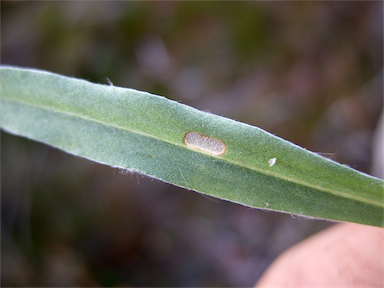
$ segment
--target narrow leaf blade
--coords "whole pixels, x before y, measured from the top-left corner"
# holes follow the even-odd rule
[[[295,214],[341,221],[347,221],[383,227],[383,181],[326,159],[255,127],[201,111],[165,98],[136,90],[96,84],[43,71],[8,67],[1,67],[1,89],[1,128],[11,133],[46,143],[70,153],[102,163],[143,173],[173,184],[251,207],[257,207]]]

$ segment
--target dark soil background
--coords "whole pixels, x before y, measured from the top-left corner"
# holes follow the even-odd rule
[[[369,174],[372,158],[372,137],[383,106],[383,2],[336,1],[324,2],[83,2],[16,2],[1,1],[1,64],[36,68],[106,84],[110,80],[116,86],[128,87],[155,93],[197,108],[257,126],[308,149]],[[293,244],[332,224],[326,221],[301,218],[286,214],[263,211],[211,198],[145,177],[78,158],[39,143],[2,133],[1,142],[1,286],[252,286],[275,257]]]

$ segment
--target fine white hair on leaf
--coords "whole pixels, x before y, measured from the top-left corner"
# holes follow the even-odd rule
[[[105,77],[110,87],[111,85],[113,88],[114,85],[108,77]]]
[[[271,160],[270,158],[268,162],[270,167],[271,167],[276,163],[277,159],[278,158],[271,158]]]
[[[210,137],[196,132],[191,131],[186,133],[183,139],[184,144],[188,147],[200,150],[213,155],[218,156],[223,155],[226,151],[226,145],[221,141],[215,138]]]

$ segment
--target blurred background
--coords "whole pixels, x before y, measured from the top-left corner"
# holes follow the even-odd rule
[[[308,149],[364,172],[371,173],[374,132],[383,106],[383,2],[238,2],[15,2],[1,1],[1,64],[42,69],[99,83],[138,89],[161,95],[199,109],[257,126]],[[263,211],[211,198],[142,176],[75,157],[48,146],[1,132],[1,286],[252,286],[271,262],[283,251],[299,241],[333,224],[327,221],[299,218],[292,215]]]

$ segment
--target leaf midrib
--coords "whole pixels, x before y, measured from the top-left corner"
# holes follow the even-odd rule
[[[3,97],[4,100],[11,102],[18,103],[24,105],[30,106],[56,113],[66,115],[83,119],[93,122],[112,127],[151,138],[173,145],[199,153],[203,154],[210,157],[241,167],[263,174],[287,181],[317,190],[353,200],[359,201],[379,207],[384,209],[384,202],[381,206],[376,200],[370,200],[362,197],[351,194],[340,192],[340,191],[312,184],[298,179],[285,176],[271,171],[256,167],[247,165],[243,162],[230,159],[226,158],[216,157],[209,154],[196,149],[191,149],[186,146],[179,143],[170,141],[142,131],[120,126],[113,123],[103,121],[87,116],[57,109],[47,106],[40,105],[33,103],[28,102],[17,99],[18,100]]]

